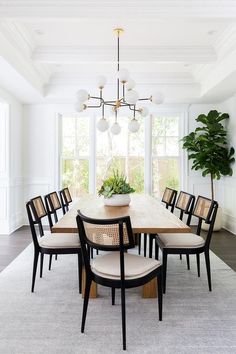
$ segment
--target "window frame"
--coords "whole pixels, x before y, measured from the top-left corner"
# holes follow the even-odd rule
[[[167,107],[163,109],[155,109],[148,117],[144,118],[144,139],[145,144],[144,149],[144,193],[151,195],[152,193],[152,177],[153,173],[152,168],[152,163],[153,159],[152,152],[152,125],[154,116],[172,117],[177,115],[179,118],[179,139],[181,139],[187,134],[188,122],[188,113],[186,108],[180,109],[180,110]],[[89,121],[89,137],[90,141],[89,156],[77,158],[80,160],[88,160],[89,168],[89,194],[96,194],[96,128],[96,121],[98,114],[91,112],[90,116],[86,115],[78,115],[81,117],[88,117]],[[64,116],[79,117],[75,114],[65,113],[56,113],[57,125],[56,129],[57,133],[57,151],[58,161],[56,165],[57,177],[55,183],[59,189],[62,185],[62,178],[61,174],[62,166],[62,120]],[[186,151],[180,148],[179,151],[179,158],[180,174],[179,178],[181,190],[188,190],[187,174],[188,162]],[[171,156],[164,156],[160,158],[166,159],[171,158]],[[176,156],[172,157],[176,159]]]

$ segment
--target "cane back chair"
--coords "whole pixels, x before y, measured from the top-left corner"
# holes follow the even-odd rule
[[[87,217],[78,210],[77,220],[78,230],[80,238],[81,246],[86,272],[86,283],[82,319],[81,332],[84,332],[91,282],[93,281],[104,286],[112,288],[112,304],[115,305],[115,289],[120,287],[121,291],[122,332],[123,338],[123,349],[126,350],[126,314],[125,289],[135,287],[141,286],[148,282],[152,279],[157,277],[158,287],[159,320],[162,320],[162,268],[159,261],[128,253],[128,250],[135,247],[130,218],[129,216],[111,219],[92,219]],[[101,255],[90,261],[90,247],[104,251],[109,251],[105,255]]]

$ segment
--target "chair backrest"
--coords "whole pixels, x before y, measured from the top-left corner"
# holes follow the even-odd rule
[[[177,191],[173,189],[166,187],[161,201],[165,203],[167,210],[170,206],[171,207],[171,211],[173,214],[176,199],[177,193]]]
[[[131,224],[130,217],[128,216],[118,218],[108,219],[94,219],[87,217],[79,211],[77,217],[76,217],[82,252],[86,270],[86,272],[91,272],[90,263],[90,254],[89,250],[91,246],[92,247],[99,250],[108,251],[120,251],[121,274],[121,278],[124,279],[124,251],[131,248],[135,247],[134,241],[134,237]]]
[[[209,224],[209,227],[205,244],[209,247],[211,239],[215,221],[217,213],[218,207],[218,203],[215,201],[208,198],[202,196],[198,196],[192,215],[198,218],[199,220],[197,228],[197,235],[200,235],[201,231],[202,223],[204,220],[206,224]]]
[[[39,233],[41,237],[45,234],[44,233],[42,225],[42,221],[41,221],[43,217],[47,216],[47,212],[43,203],[41,196],[39,196],[32,199],[26,203],[26,208],[29,222],[33,240],[35,247],[39,247],[37,234],[35,226],[37,225],[39,229]]]
[[[66,187],[59,191],[60,198],[63,212],[65,214],[69,209],[69,205],[72,201],[72,198],[69,190],[68,187]]]
[[[55,223],[58,222],[57,210],[61,209],[62,207],[56,191],[55,191],[45,195],[44,199],[48,216],[48,217],[50,228],[52,228],[53,224],[51,215],[55,215],[54,216]]]
[[[181,193],[179,193],[175,207],[176,208],[180,210],[180,218],[182,221],[184,214],[188,215],[188,217],[186,223],[188,225],[190,225],[191,221],[192,214],[195,201],[195,196],[186,192],[182,191],[179,192]]]

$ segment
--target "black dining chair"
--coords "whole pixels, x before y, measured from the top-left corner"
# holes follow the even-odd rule
[[[129,253],[128,250],[134,248],[134,236],[132,230],[131,222],[129,216],[105,220],[88,218],[78,210],[77,222],[81,245],[82,252],[86,273],[86,283],[81,328],[81,332],[84,332],[91,282],[93,281],[98,284],[111,288],[112,298],[112,305],[115,305],[115,288],[121,289],[121,305],[122,321],[123,349],[126,350],[126,312],[125,289],[142,286],[154,278],[157,278],[158,288],[159,320],[162,321],[162,267],[160,262],[156,260]],[[90,258],[90,247],[107,252],[92,260]]]
[[[195,200],[195,196],[189,193],[182,191],[180,191],[174,208],[179,210],[179,217],[182,222],[185,215],[186,217],[186,225],[190,226],[191,222],[192,214],[194,206]],[[188,270],[190,270],[190,263],[189,256],[190,255],[186,254],[187,266]],[[155,258],[158,259],[158,247],[156,242],[155,245]],[[182,255],[180,253],[180,259],[182,259]]]
[[[78,264],[79,286],[79,291],[81,294],[82,282],[82,256],[79,238],[77,232],[76,234],[68,233],[60,233],[52,234],[48,231],[44,232],[42,223],[42,219],[48,215],[41,197],[41,195],[32,199],[26,203],[26,208],[30,226],[34,247],[34,253],[33,270],[31,292],[34,292],[36,274],[37,270],[38,260],[40,254],[40,279],[43,274],[43,267],[44,255],[47,254],[50,256],[60,254],[78,254]]]
[[[69,205],[72,201],[72,198],[68,187],[66,187],[59,191],[59,193],[60,199],[63,212],[64,215],[69,209]]]
[[[58,216],[57,211],[63,208],[62,207],[62,206],[57,193],[58,192],[54,191],[44,196],[44,199],[47,212],[50,229],[53,227],[52,215],[54,217],[54,221],[55,223],[58,222]]]
[[[210,292],[212,290],[211,279],[210,262],[209,249],[216,216],[218,208],[218,204],[216,201],[200,196],[198,196],[192,215],[198,218],[198,224],[196,234],[191,233],[167,234],[158,234],[156,238],[157,245],[161,248],[162,252],[163,272],[163,294],[166,290],[167,259],[168,254],[183,254],[190,255],[195,254],[196,256],[198,277],[200,277],[200,254],[204,252],[205,258],[206,266],[209,290]],[[209,224],[209,229],[205,240],[200,236],[202,224],[203,220],[207,224]]]
[[[168,187],[166,187],[162,197],[161,202],[163,202],[168,210],[170,209],[173,214],[174,210],[177,194],[178,193],[177,190],[172,189]],[[153,248],[153,241],[155,240],[156,234],[149,234],[149,258],[152,258]],[[146,256],[147,242],[147,234],[144,234],[144,256]],[[139,244],[139,255],[140,253],[140,248],[141,246]],[[141,240],[140,238],[140,242],[141,244]]]
[[[177,190],[172,189],[168,187],[166,187],[161,200],[165,205],[168,210],[170,206],[170,211],[173,213],[175,205],[177,194],[178,193]]]

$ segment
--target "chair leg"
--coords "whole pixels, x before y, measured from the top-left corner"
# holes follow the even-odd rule
[[[146,257],[147,243],[147,235],[148,234],[144,233],[144,257]]]
[[[49,259],[49,272],[51,270],[52,258],[52,254],[50,254]]]
[[[196,254],[197,268],[198,277],[200,277],[200,254]]]
[[[43,273],[43,269],[44,255],[42,252],[40,255],[40,278],[42,278]]]
[[[35,251],[34,255],[33,268],[32,281],[31,292],[34,292],[35,281],[37,269],[38,260],[39,252],[37,251]]]
[[[159,247],[155,239],[155,259],[158,260],[159,258]]]
[[[162,272],[160,272],[160,273],[157,277],[158,294],[158,301],[159,317],[159,321],[162,321],[162,310],[163,294],[163,285],[162,287],[163,281],[162,276]]]
[[[93,248],[91,246],[91,259],[93,259]]]
[[[186,254],[187,268],[189,271],[190,269],[190,263],[189,254]]]
[[[111,288],[112,292],[112,305],[115,305],[115,288],[113,287]]]
[[[211,278],[210,262],[209,251],[210,250],[206,250],[205,253],[205,258],[206,266],[208,281],[209,291],[212,291]]]
[[[97,248],[96,253],[96,255],[99,255],[99,250]]]
[[[58,255],[56,254],[55,256],[55,260],[57,260],[58,259]]]
[[[138,253],[140,256],[141,252],[141,234],[138,234]]]
[[[165,295],[166,291],[166,283],[167,267],[167,251],[166,253],[165,249],[163,249],[162,257],[163,257],[162,261],[163,265],[163,292]]]
[[[79,292],[81,295],[82,291],[82,256],[80,252],[78,254],[78,276],[79,280],[78,278],[79,282]]]
[[[86,284],[84,298],[83,310],[82,319],[81,329],[81,333],[84,333],[85,324],[87,311],[88,303],[89,299],[89,295],[90,291],[91,283],[92,282],[90,278],[88,277],[86,277]]]
[[[180,260],[182,260],[182,254],[178,255],[180,256]]]
[[[125,289],[123,286],[121,289],[121,301],[122,317],[122,328],[123,344],[123,350],[126,350],[126,317],[125,300]]]
[[[152,258],[153,244],[153,236],[151,233],[149,236],[149,258]]]

